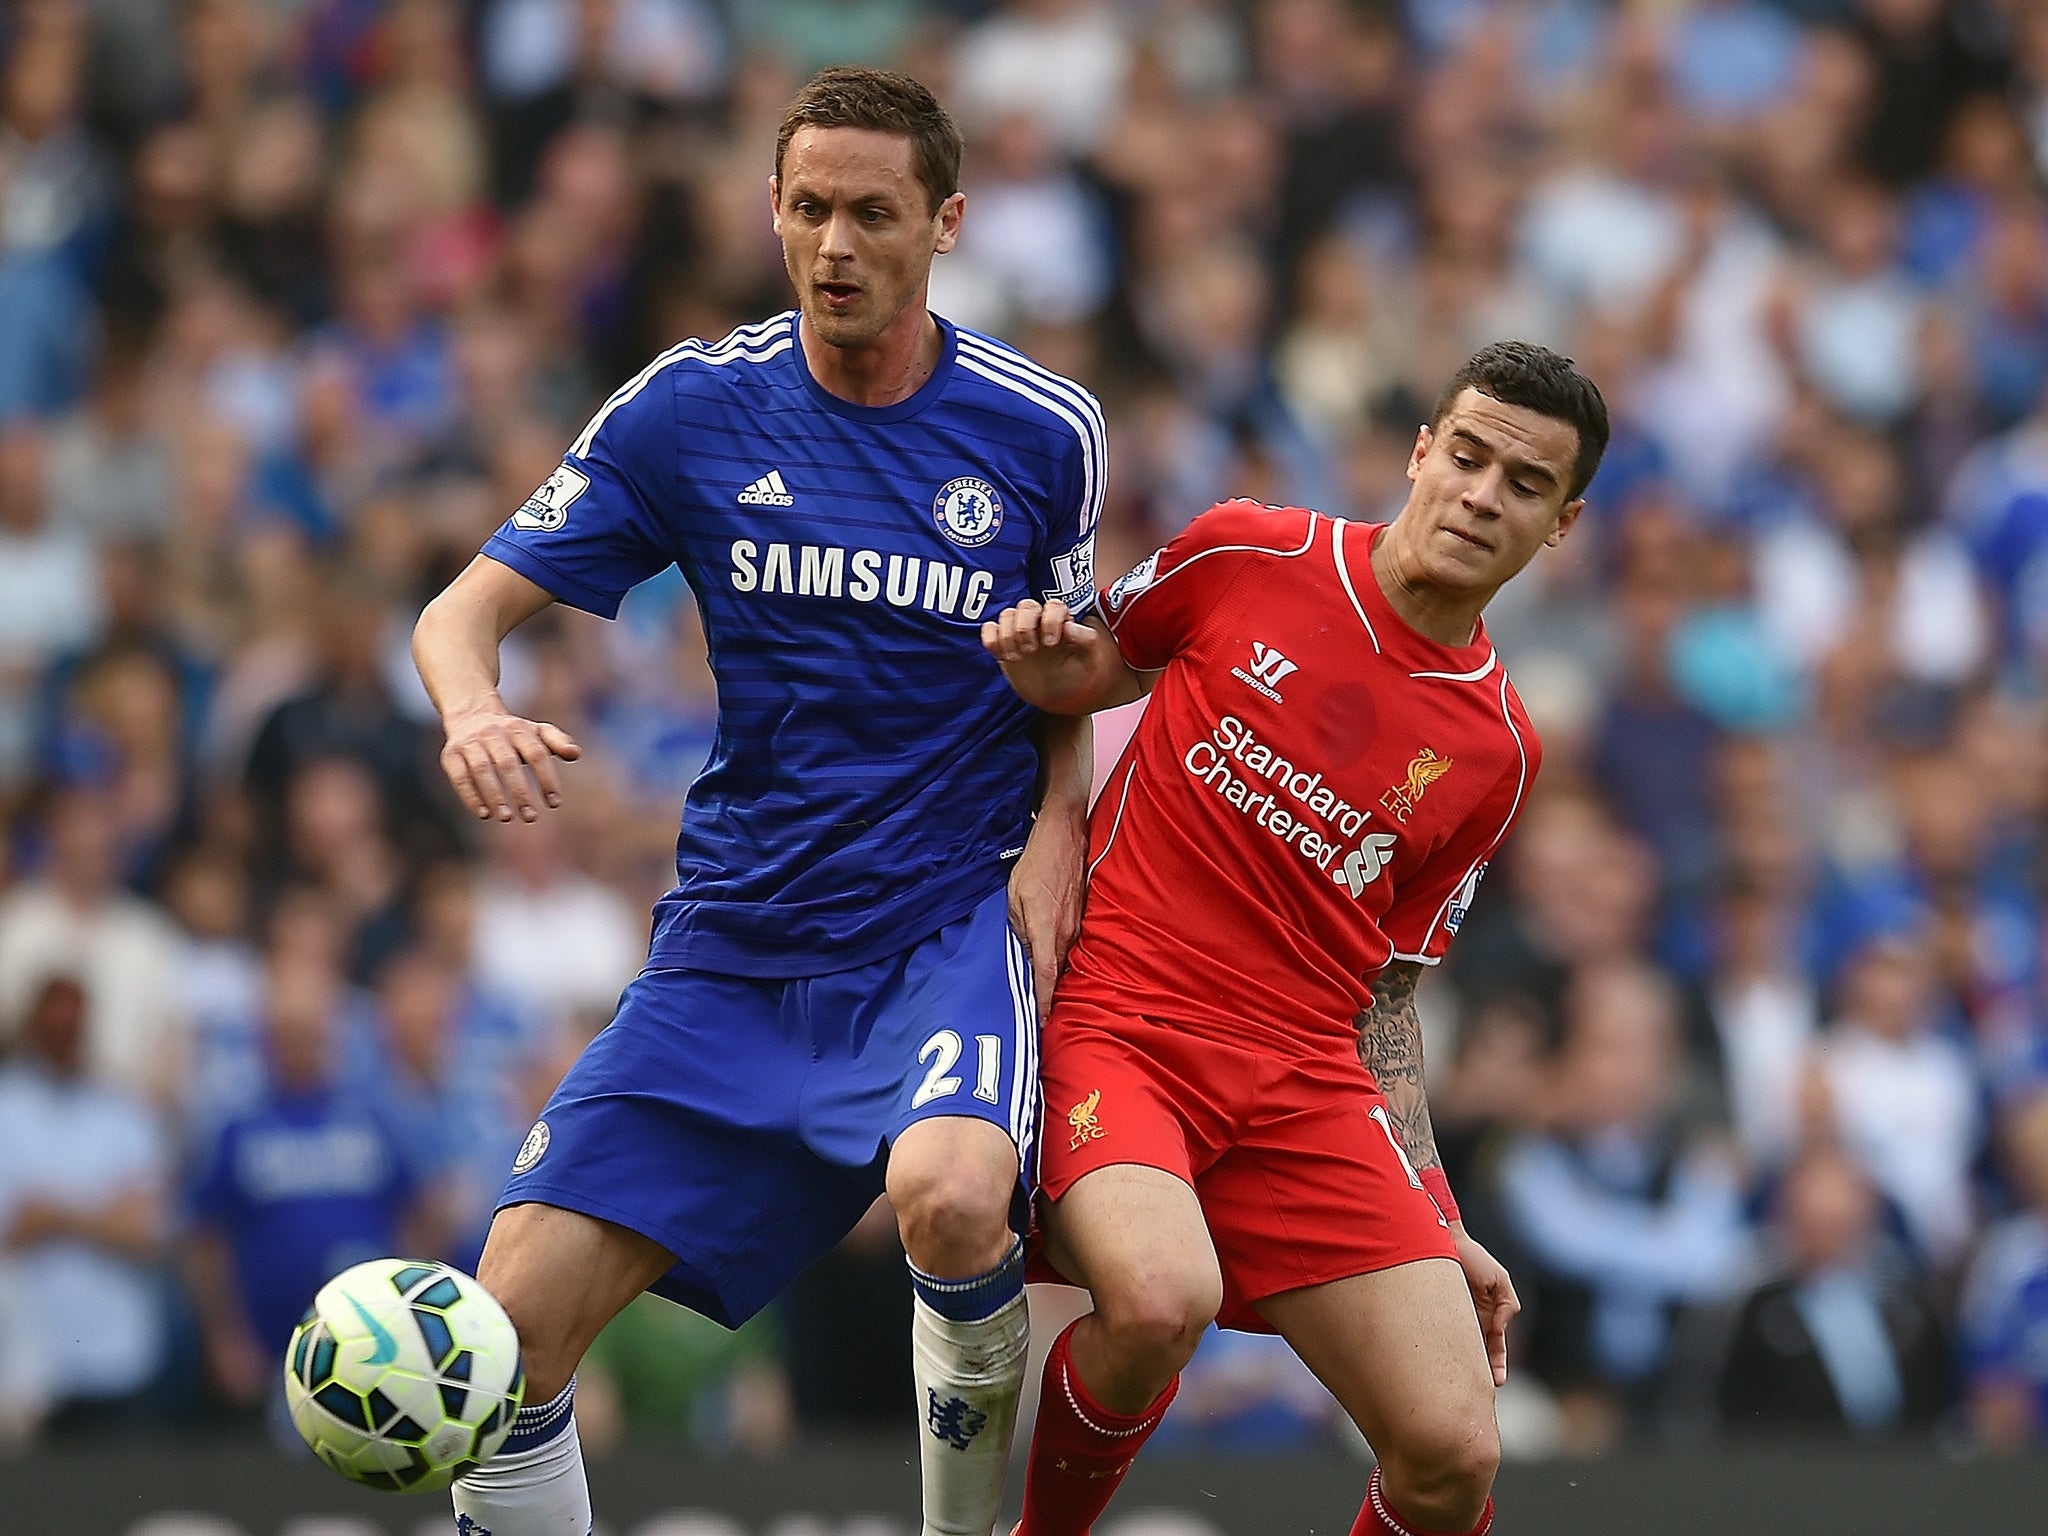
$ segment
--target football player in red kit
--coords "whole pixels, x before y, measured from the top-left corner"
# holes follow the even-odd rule
[[[1568,360],[1533,344],[1499,343],[1468,360],[1416,437],[1404,510],[1384,527],[1241,501],[1216,506],[1108,591],[1102,616],[1077,624],[1058,603],[1010,608],[982,636],[1020,696],[1051,712],[1081,714],[1151,693],[1147,710],[1093,811],[1086,916],[1042,1039],[1045,1127],[1040,1181],[1045,1258],[1092,1293],[1096,1309],[1058,1338],[1049,1357],[1028,1473],[1021,1536],[1084,1536],[1161,1415],[1205,1325],[1280,1332],[1344,1406],[1379,1455],[1353,1534],[1487,1531],[1499,1449],[1492,1393],[1506,1379],[1506,1325],[1519,1307],[1506,1271],[1464,1233],[1437,1154],[1427,1109],[1414,992],[1420,969],[1441,959],[1486,865],[1527,801],[1540,747],[1479,617],[1494,592],[1573,526],[1609,433],[1600,393]]]

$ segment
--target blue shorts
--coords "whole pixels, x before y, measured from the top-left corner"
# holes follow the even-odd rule
[[[852,969],[806,978],[755,978],[684,969],[648,969],[626,989],[618,1013],[564,1076],[522,1149],[498,1207],[538,1201],[608,1220],[645,1234],[678,1259],[652,1290],[734,1328],[754,1314],[851,1229],[883,1189],[888,1147],[911,1123],[937,1116],[973,1116],[1004,1127],[1019,1151],[1020,1179],[1027,1178],[1038,1111],[1037,1022],[1029,964],[1007,921],[1007,891],[1001,890],[908,951]]]

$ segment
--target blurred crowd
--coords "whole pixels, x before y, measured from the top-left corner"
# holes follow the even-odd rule
[[[1113,473],[1098,565],[1112,578],[1225,494],[1384,517],[1435,389],[1476,344],[1518,335],[1568,350],[1606,390],[1616,435],[1578,531],[1501,597],[1488,622],[1549,749],[1527,815],[1426,996],[1438,1133],[1473,1231],[1510,1262],[1525,1300],[1503,1430],[1519,1455],[1758,1435],[1905,1436],[2003,1450],[2048,1441],[2048,979],[2042,963],[2048,780],[2048,7],[2035,0],[70,0],[66,0],[15,0],[0,23],[0,1447],[262,1418],[285,1337],[318,1281],[354,1259],[403,1249],[473,1263],[498,1183],[544,1095],[635,970],[715,704],[700,630],[677,572],[637,590],[615,624],[553,609],[507,643],[505,695],[583,742],[564,809],[531,826],[468,823],[438,776],[439,733],[405,648],[417,611],[541,480],[601,395],[661,348],[787,307],[765,196],[776,120],[798,83],[825,62],[891,63],[932,83],[968,133],[966,234],[935,271],[933,307],[1088,383],[1106,404]],[[908,1416],[902,1261],[882,1210],[774,1313],[736,1337],[646,1301],[601,1341],[579,1397],[588,1443],[640,1432],[757,1449],[818,1428]],[[1230,1336],[1204,1346],[1168,1432],[1184,1447],[1290,1448],[1339,1438],[1331,1403],[1269,1340]]]

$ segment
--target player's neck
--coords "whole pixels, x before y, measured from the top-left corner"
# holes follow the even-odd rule
[[[835,347],[820,339],[808,323],[800,323],[798,329],[804,360],[814,380],[830,393],[857,406],[880,407],[896,404],[910,397],[930,379],[944,351],[943,332],[922,303],[906,308],[874,341],[859,347]]]
[[[1409,556],[1398,533],[1398,522],[1386,530],[1373,544],[1369,559],[1373,576],[1384,598],[1399,618],[1422,637],[1448,647],[1463,648],[1474,640],[1480,615],[1493,594],[1490,590],[1479,594],[1446,590],[1425,580],[1419,562]]]

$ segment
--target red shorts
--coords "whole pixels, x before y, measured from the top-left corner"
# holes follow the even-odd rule
[[[1243,1331],[1271,1332],[1252,1304],[1276,1293],[1456,1253],[1449,1228],[1397,1149],[1380,1094],[1356,1057],[1334,1053],[1291,1060],[1211,1040],[1163,1023],[1062,1003],[1056,1005],[1042,1037],[1044,1123],[1038,1183],[1055,1203],[1083,1176],[1105,1166],[1134,1163],[1171,1173],[1194,1188],[1221,1264],[1224,1294],[1218,1324]]]

